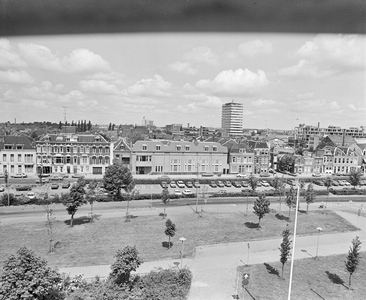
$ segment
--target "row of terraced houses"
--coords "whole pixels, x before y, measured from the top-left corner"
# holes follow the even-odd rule
[[[60,133],[43,135],[37,142],[26,136],[0,136],[0,173],[7,171],[11,175],[15,173],[36,174],[41,171],[50,174],[54,173],[83,174],[104,174],[107,167],[115,160],[129,166],[133,174],[199,174],[203,173],[226,174],[268,174],[271,168],[276,169],[279,160],[285,155],[293,155],[295,159],[294,172],[309,174],[315,172],[325,174],[339,173],[344,174],[358,169],[365,173],[366,157],[366,140],[331,136],[325,137],[324,145],[313,152],[304,152],[302,156],[294,154],[294,150],[284,144],[277,143],[273,145],[270,141],[246,141],[238,142],[232,139],[222,139],[215,142],[211,141],[194,141],[152,140],[138,141],[132,145],[128,145],[124,139],[113,142],[109,142],[99,134]]]

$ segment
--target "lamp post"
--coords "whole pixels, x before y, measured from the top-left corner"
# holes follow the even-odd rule
[[[4,177],[5,183],[7,190],[8,206],[10,206],[10,202],[9,191],[9,184],[8,186],[9,175],[7,169],[6,169],[4,173]]]
[[[198,192],[197,183],[196,186],[196,213],[198,213]],[[197,179],[197,182],[199,182],[199,171],[198,173],[199,167],[199,163],[197,163],[197,171],[196,175]]]
[[[182,244],[181,257],[181,270],[182,268],[182,262],[183,258],[184,246],[184,241],[186,241],[186,238],[185,237],[182,237],[178,239],[180,240]]]
[[[319,257],[318,256],[318,251],[319,239],[320,233],[323,229],[320,227],[315,228],[318,230],[317,246],[316,250],[316,254],[315,258]]]

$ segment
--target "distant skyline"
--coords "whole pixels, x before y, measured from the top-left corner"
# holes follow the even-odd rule
[[[0,38],[0,122],[20,122],[47,121],[58,122],[64,120],[64,107],[67,106],[67,121],[90,120],[94,124],[141,124],[144,117],[158,126],[175,123],[194,126],[221,127],[221,104],[232,101],[243,103],[244,109],[243,128],[254,128],[292,129],[300,123],[325,127],[332,125],[346,128],[366,126],[366,35],[223,33],[164,33],[142,34],[122,34],[12,37]]]

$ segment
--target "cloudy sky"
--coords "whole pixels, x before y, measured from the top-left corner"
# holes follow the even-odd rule
[[[231,101],[244,103],[244,128],[260,128],[293,129],[299,122],[316,126],[319,121],[322,128],[331,125],[346,127],[366,125],[366,37],[354,35],[212,33],[194,34],[190,33],[161,33],[157,34],[120,34],[14,37],[0,38],[0,106],[1,113],[0,122],[63,121],[65,106],[68,121],[83,119],[90,120],[94,124],[141,124],[144,116],[158,126],[175,123],[186,125],[219,127],[221,123],[221,104]]]

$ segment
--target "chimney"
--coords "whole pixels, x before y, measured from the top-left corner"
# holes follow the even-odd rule
[[[346,145],[345,144],[345,129],[341,130],[343,131],[342,136],[342,146]]]

